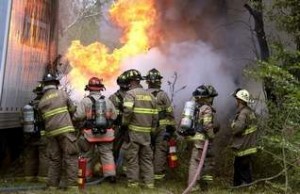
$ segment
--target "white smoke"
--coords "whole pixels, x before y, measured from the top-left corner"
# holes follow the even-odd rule
[[[179,90],[175,95],[173,103],[174,104],[177,115],[181,112],[184,105],[184,102],[190,99],[193,91],[201,84],[210,84],[214,86],[220,95],[215,100],[215,104],[218,110],[227,110],[227,105],[235,101],[228,95],[235,89],[235,85],[229,71],[223,67],[226,62],[226,58],[220,53],[213,49],[213,47],[199,40],[197,41],[192,41],[176,43],[171,43],[168,48],[163,51],[158,48],[152,48],[147,53],[125,59],[122,64],[123,70],[136,69],[140,71],[144,76],[150,69],[155,68],[159,70],[164,78],[163,79],[162,89],[169,93],[171,95],[168,81],[174,82],[172,78],[175,72],[179,75],[175,87],[175,91]],[[180,89],[184,86],[187,87],[181,90]]]

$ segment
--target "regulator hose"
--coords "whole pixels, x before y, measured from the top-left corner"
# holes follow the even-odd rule
[[[203,150],[201,156],[200,161],[195,174],[192,180],[192,181],[184,191],[182,194],[186,194],[190,192],[190,191],[194,185],[197,179],[197,178],[201,172],[202,168],[203,167],[206,156],[207,151],[209,142],[209,140],[205,140]]]

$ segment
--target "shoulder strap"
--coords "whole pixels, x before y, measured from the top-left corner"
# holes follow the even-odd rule
[[[120,112],[123,112],[123,103],[124,99],[119,92],[116,92],[116,96],[119,100],[120,104],[119,102],[117,109],[118,108]]]
[[[151,92],[154,97],[157,97],[158,93],[162,91],[163,90],[156,90]]]
[[[96,111],[96,101],[94,97],[90,95],[88,96],[87,96],[92,102],[92,113],[93,117],[95,117]]]

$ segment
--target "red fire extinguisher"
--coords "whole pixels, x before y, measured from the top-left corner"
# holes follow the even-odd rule
[[[171,168],[172,169],[177,167],[178,165],[176,150],[177,149],[176,146],[176,140],[172,138],[168,141],[169,150],[168,157],[168,164],[169,168]]]
[[[85,190],[86,176],[86,171],[87,163],[87,159],[82,156],[81,155],[78,159],[78,185],[79,189],[83,190],[84,188]]]

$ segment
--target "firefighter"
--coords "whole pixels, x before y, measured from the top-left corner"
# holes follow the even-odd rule
[[[24,130],[24,141],[26,146],[25,149],[25,168],[24,166],[25,174],[25,179],[34,182],[41,180],[42,181],[46,181],[48,166],[48,162],[46,152],[46,139],[44,135],[45,133],[43,120],[40,114],[38,114],[38,104],[43,94],[43,87],[40,83],[33,91],[37,96],[29,103],[29,107],[32,107],[33,122],[32,124],[24,122],[25,118],[23,118]],[[30,116],[25,114],[26,108],[24,106],[23,113],[23,117]],[[31,128],[31,130],[27,130],[26,126]]]
[[[82,154],[87,159],[87,163],[86,174],[88,182],[93,180],[93,173],[94,165],[100,158],[101,165],[97,171],[102,171],[104,177],[111,183],[116,183],[116,172],[114,159],[112,150],[113,148],[114,135],[114,131],[112,128],[113,119],[114,121],[118,115],[114,106],[110,100],[105,98],[101,93],[105,88],[102,82],[103,80],[96,77],[91,77],[86,86],[85,90],[89,91],[88,96],[84,97],[81,101],[74,116],[74,120],[81,120],[85,122],[84,127],[80,140],[86,146],[80,146]]]
[[[65,91],[58,89],[59,81],[55,75],[48,74],[43,78],[42,82],[44,86],[43,89],[43,95],[38,105],[39,112],[40,112],[43,118],[45,127],[45,135],[47,138],[47,152],[49,161],[48,178],[48,189],[59,188],[60,184],[62,180],[62,174],[65,174],[67,180],[62,181],[66,181],[67,187],[65,188],[70,190],[77,189],[76,184],[77,186],[77,160],[79,151],[76,140],[75,132],[70,115],[70,113],[73,113],[76,109],[72,102],[68,97]]]
[[[175,121],[173,112],[173,108],[170,100],[166,92],[161,89],[161,83],[162,77],[160,73],[157,69],[154,68],[149,71],[145,77],[146,81],[148,85],[148,91],[156,98],[158,113],[158,119],[157,128],[153,131],[152,136],[152,141],[154,152],[154,179],[157,180],[163,179],[165,176],[167,162],[168,148],[168,141],[171,137],[175,131]]]
[[[114,155],[114,159],[118,167],[122,166],[123,160],[123,156],[124,150],[122,150],[122,145],[124,141],[124,130],[121,129],[122,125],[123,105],[123,103],[125,95],[129,88],[129,86],[128,82],[126,78],[126,72],[123,72],[117,79],[117,84],[119,85],[119,89],[109,97],[109,99],[114,105],[116,109],[117,113],[117,118],[114,123],[115,134],[115,138],[113,147]]]
[[[233,138],[232,148],[235,154],[234,167],[234,176],[233,185],[238,186],[244,184],[248,184],[252,182],[252,177],[251,166],[252,164],[251,159],[252,155],[257,152],[256,141],[256,133],[257,129],[256,122],[256,117],[254,111],[247,105],[250,101],[250,95],[248,91],[244,89],[237,89],[233,94],[236,100],[237,108],[236,116],[231,125],[232,130]]]
[[[125,155],[127,170],[126,175],[128,179],[128,187],[138,187],[141,178],[141,183],[147,188],[154,188],[153,156],[153,152],[151,148],[151,131],[156,128],[157,121],[158,117],[156,107],[156,103],[154,97],[147,91],[141,86],[140,82],[142,79],[140,72],[134,69],[132,69],[127,71],[127,78],[129,82],[129,90],[126,94],[124,100],[124,109],[122,122],[124,127],[128,129],[127,134],[127,138],[124,143]]]
[[[189,186],[195,177],[195,173],[200,161],[205,141],[209,139],[209,145],[201,177],[196,177],[200,184],[196,184],[192,189],[193,191],[201,189],[202,190],[206,190],[209,183],[213,182],[213,170],[214,164],[212,148],[212,143],[215,136],[215,132],[213,120],[214,120],[215,109],[212,106],[213,98],[218,95],[216,91],[211,89],[211,90],[205,85],[200,85],[193,93],[193,98],[196,103],[195,114],[194,112],[195,124],[193,125],[193,129],[189,129],[189,133],[182,135],[187,136],[187,140],[192,142],[193,144],[192,152],[190,162],[189,169],[188,184]]]

